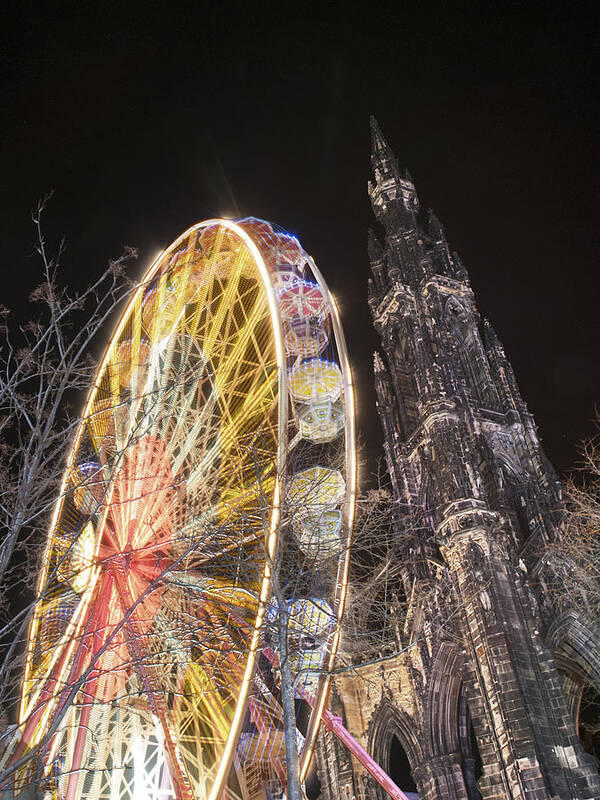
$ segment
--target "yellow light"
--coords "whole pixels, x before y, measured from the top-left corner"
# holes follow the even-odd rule
[[[86,587],[89,583],[95,552],[95,532],[92,523],[88,522],[83,529],[74,545],[71,560],[72,573],[71,582],[74,590],[79,594],[83,593]]]

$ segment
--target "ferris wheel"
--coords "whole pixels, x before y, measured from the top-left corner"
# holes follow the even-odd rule
[[[12,777],[15,795],[41,766],[48,798],[115,800],[216,800],[224,790],[247,800],[260,796],[269,780],[284,780],[285,765],[275,619],[285,610],[294,683],[313,698],[312,709],[300,709],[297,726],[302,778],[308,769],[339,639],[345,596],[355,491],[354,405],[350,370],[336,306],[318,270],[296,238],[263,221],[251,218],[239,221],[211,220],[190,228],[155,260],[130,300],[104,355],[72,448],[50,528],[29,639],[17,734],[4,756],[4,765],[23,764]]]

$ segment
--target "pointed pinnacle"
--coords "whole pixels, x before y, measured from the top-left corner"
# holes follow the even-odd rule
[[[375,117],[371,114],[370,119],[371,136],[372,148],[372,154],[390,150],[384,138],[378,123]]]
[[[468,282],[468,275],[467,271],[464,266],[460,257],[455,250],[452,254],[452,259],[454,266],[455,271],[459,280]]]
[[[484,318],[483,322],[484,334],[484,338],[490,348],[496,349],[502,352],[503,350],[502,345],[495,330],[487,318]]]
[[[380,373],[385,372],[385,367],[382,360],[379,352],[375,351],[373,356],[374,366],[374,373]]]
[[[428,232],[433,241],[444,241],[445,239],[444,228],[433,210],[429,208],[428,217]]]

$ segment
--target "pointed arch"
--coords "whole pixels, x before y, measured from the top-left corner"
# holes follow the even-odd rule
[[[534,509],[532,509],[531,496],[534,495],[531,477],[523,469],[514,456],[503,449],[495,453],[498,461],[503,482],[504,501],[513,517],[513,525],[518,526],[516,533],[520,536],[522,541],[526,540],[532,532],[531,520]]]
[[[480,800],[481,796],[476,782],[482,773],[482,764],[477,741],[474,730],[463,678],[465,659],[457,646],[448,642],[441,642],[434,659],[433,668],[430,674],[429,689],[424,708],[424,745],[429,759],[443,761],[455,759],[458,770],[451,773],[458,796]]]
[[[570,676],[578,682],[593,685],[600,693],[600,629],[588,623],[572,611],[556,619],[550,627],[546,638],[546,642],[554,656],[555,665],[559,671]]]
[[[598,627],[578,617],[576,613],[570,612],[557,619],[549,629],[546,641],[554,655],[555,665],[562,679],[563,689],[573,722],[583,748],[598,761],[600,757],[600,737],[598,733],[598,727],[600,723],[600,631]]]
[[[423,755],[418,735],[418,726],[414,720],[409,714],[395,706],[389,697],[384,695],[371,718],[367,732],[368,750],[379,765],[388,772],[391,747],[394,737],[399,740],[405,752],[412,771],[422,762]]]
[[[429,679],[429,689],[424,708],[424,738],[428,751],[433,757],[460,751],[459,728],[459,708],[464,659],[457,647],[444,641],[439,647]]]
[[[492,441],[492,449],[501,467],[508,478],[518,485],[526,483],[528,479],[528,475],[522,467],[515,454],[509,452],[506,446],[495,447]]]

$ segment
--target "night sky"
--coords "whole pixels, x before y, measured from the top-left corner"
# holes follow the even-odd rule
[[[37,279],[29,212],[41,195],[55,190],[46,221],[49,239],[67,238],[66,279],[80,286],[128,243],[141,251],[134,273],[139,276],[155,254],[192,223],[217,215],[265,217],[296,233],[321,268],[340,303],[358,386],[361,431],[374,455],[379,441],[371,377],[371,353],[376,344],[366,304],[366,236],[372,217],[365,187],[370,174],[368,114],[374,113],[401,163],[413,173],[423,208],[434,207],[470,273],[480,311],[491,319],[506,347],[525,398],[537,420],[548,455],[560,471],[576,463],[578,440],[593,433],[594,404],[600,403],[600,366],[598,361],[599,245],[598,41],[597,4],[547,3],[462,5],[412,3],[366,4],[355,10],[342,3],[267,4],[55,3],[14,3],[2,22],[2,295],[0,301],[18,310]]]

